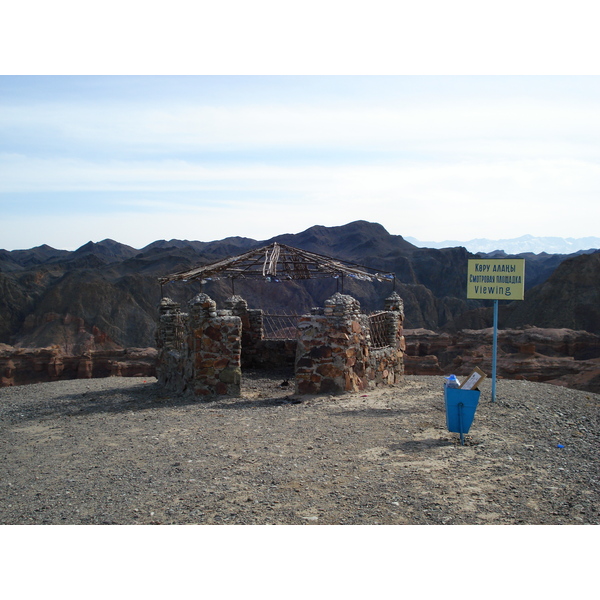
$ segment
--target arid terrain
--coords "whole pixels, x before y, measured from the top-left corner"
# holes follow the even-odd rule
[[[567,524],[600,524],[600,395],[539,383],[499,380],[496,403],[490,401],[490,380],[483,382],[480,403],[465,445],[461,447],[458,434],[446,431],[442,376],[409,376],[398,386],[362,393],[333,396],[293,396],[293,385],[284,385],[287,374],[244,373],[243,397],[203,403],[168,395],[153,379],[114,377],[35,384],[0,389],[1,464],[0,469],[0,524]]]

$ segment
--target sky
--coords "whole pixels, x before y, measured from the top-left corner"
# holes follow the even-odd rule
[[[110,238],[138,249],[158,239],[216,240],[235,235],[263,240],[282,233],[298,233],[314,225],[336,226],[359,220],[381,223],[390,233],[429,241],[515,238],[526,234],[577,238],[598,235],[600,187],[600,79],[599,75],[522,74],[450,73],[358,74],[304,74],[254,69],[250,75],[229,72],[187,75],[118,74],[118,69],[86,74],[68,67],[41,74],[28,64],[21,72],[4,68],[0,81],[0,247],[9,250],[45,245],[72,250],[88,242]]]

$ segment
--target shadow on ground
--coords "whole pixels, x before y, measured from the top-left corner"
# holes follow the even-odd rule
[[[456,445],[453,441],[446,438],[429,438],[421,440],[413,440],[404,442],[400,444],[396,444],[389,446],[390,450],[399,451],[406,453],[414,453],[421,452],[435,448],[446,447]]]
[[[86,389],[85,380],[81,380],[81,392],[60,395],[49,398],[38,398],[33,395],[36,391],[32,388],[32,402],[25,408],[21,405],[19,409],[13,409],[9,406],[2,407],[0,418],[5,421],[18,422],[61,416],[74,416],[90,414],[135,412],[170,407],[178,407],[194,405],[200,409],[204,408],[230,410],[245,408],[264,408],[291,405],[302,403],[302,399],[289,396],[290,388],[280,386],[282,380],[279,374],[272,376],[265,375],[261,378],[254,374],[251,381],[261,386],[261,398],[241,398],[224,397],[207,401],[187,395],[179,395],[171,393],[156,382],[131,386],[115,387],[102,390]]]

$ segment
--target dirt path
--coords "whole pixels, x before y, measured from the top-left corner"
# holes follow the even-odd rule
[[[0,389],[1,462],[0,471],[0,524],[568,524],[600,524],[599,395],[524,381],[499,381],[497,402],[491,404],[489,382],[485,382],[479,407],[465,447],[446,429],[441,377],[410,376],[399,386],[367,393],[338,396],[293,397],[289,387],[281,387],[284,373],[268,379],[256,373],[245,373],[243,397],[202,404],[167,395],[153,380],[118,378],[58,382]]]

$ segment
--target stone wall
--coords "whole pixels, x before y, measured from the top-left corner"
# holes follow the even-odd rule
[[[162,299],[159,309],[159,320],[156,337],[158,350],[157,375],[160,384],[176,393],[188,393],[198,397],[209,397],[223,395],[240,396],[241,367],[270,369],[274,368],[293,367],[296,351],[296,340],[264,340],[263,321],[263,311],[259,309],[249,309],[245,300],[239,296],[232,296],[225,301],[225,309],[218,310],[215,302],[205,294],[200,294],[190,302],[188,312],[182,312],[180,305],[167,298]]]
[[[296,394],[305,394],[354,392],[399,382],[403,376],[403,362],[404,340],[402,328],[403,320],[403,307],[401,298],[395,293],[386,300],[388,346],[377,349],[372,349],[369,317],[361,313],[359,302],[350,296],[337,293],[326,301],[324,307],[313,309],[312,314],[301,317],[298,326],[300,333],[298,342],[295,366]]]
[[[198,294],[189,304],[189,313],[182,313],[179,305],[167,298],[161,301],[156,339],[158,348],[157,378],[164,387],[178,393],[188,393],[197,397],[228,396],[239,396],[241,380],[241,347],[242,321],[240,317],[232,314],[232,309],[217,311],[216,304],[207,294]],[[232,305],[236,305],[236,297],[232,297]]]
[[[218,395],[240,396],[241,367],[266,368],[294,367],[297,394],[336,393],[361,390],[396,383],[403,377],[403,307],[401,298],[395,293],[386,300],[385,309],[379,316],[381,330],[377,336],[382,347],[373,347],[369,316],[361,313],[359,302],[348,295],[336,294],[326,302],[324,307],[313,309],[312,314],[299,317],[299,340],[264,340],[263,311],[249,308],[241,296],[233,296],[225,302],[226,309],[217,310],[216,304],[207,294],[199,294],[190,303],[188,313],[183,313],[180,306],[166,297],[161,301],[156,339],[159,352],[157,370],[159,383],[174,392],[209,398]]]

